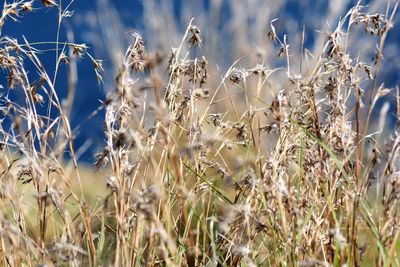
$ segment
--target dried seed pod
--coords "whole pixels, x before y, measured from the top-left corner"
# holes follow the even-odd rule
[[[188,41],[188,42],[190,45],[191,46],[200,46],[202,41],[201,38],[200,33],[201,33],[199,28],[197,26],[193,25],[191,25],[189,29],[190,34],[191,32],[191,36]]]
[[[143,40],[140,34],[138,33],[134,33],[132,34],[133,38],[133,42],[132,45],[130,45],[127,51],[125,56],[127,63],[131,70],[138,72],[142,72],[144,70],[145,64],[144,60],[143,59],[143,54],[145,49]]]
[[[239,84],[244,78],[244,72],[241,70],[234,68],[230,73],[230,74],[229,78],[231,82],[235,84]]]
[[[273,22],[277,21],[279,19],[275,19],[271,21],[270,24],[270,29],[267,34],[267,36],[270,40],[275,41],[277,40],[277,36],[275,28],[273,25]]]
[[[64,51],[62,52],[61,53],[59,58],[60,62],[62,62],[63,64],[67,64],[69,63],[68,61],[68,57],[65,53]]]
[[[87,48],[86,44],[73,44],[72,46],[73,52],[73,54],[78,56],[80,57],[85,53],[86,53],[88,46]]]
[[[41,0],[42,5],[44,5],[46,7],[50,7],[57,6],[56,2],[53,0]]]
[[[115,176],[109,176],[107,179],[107,187],[111,189],[112,192],[119,192],[120,188],[118,178]]]
[[[21,8],[22,12],[27,13],[33,11],[33,0],[32,1],[24,2],[21,6]]]
[[[209,92],[207,88],[197,88],[193,90],[192,95],[196,98],[207,98],[209,96]]]

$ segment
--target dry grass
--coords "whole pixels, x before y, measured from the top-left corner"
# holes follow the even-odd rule
[[[239,58],[224,73],[201,56],[202,34],[191,19],[179,44],[168,57],[160,52],[146,52],[145,42],[139,33],[132,33],[131,43],[124,55],[114,56],[114,62],[118,67],[113,85],[115,89],[104,101],[104,116],[105,148],[97,153],[96,170],[87,170],[78,166],[79,151],[73,146],[76,133],[70,124],[70,114],[73,109],[76,81],[74,70],[78,56],[92,61],[97,79],[102,82],[103,62],[92,57],[86,45],[60,41],[41,43],[18,43],[16,39],[0,35],[0,66],[9,83],[1,88],[2,123],[0,127],[1,168],[0,179],[0,266],[312,266],[359,266],[363,265],[400,266],[400,216],[399,212],[400,178],[400,122],[396,124],[391,137],[381,142],[382,131],[372,132],[371,119],[378,100],[385,96],[397,102],[397,118],[400,118],[399,88],[389,89],[378,83],[385,41],[393,23],[399,2],[387,5],[385,14],[371,13],[359,4],[353,7],[325,37],[320,52],[312,54],[303,47],[304,39],[300,39],[300,47],[292,49],[285,36],[275,30],[273,19],[261,36],[275,51],[251,56],[257,64],[246,68],[246,58]],[[373,62],[350,52],[352,34],[361,28],[377,38],[377,50]],[[23,0],[3,5],[0,27],[6,27],[9,22],[40,7],[32,1]],[[55,47],[57,62],[54,76],[45,70],[39,56],[43,46]],[[59,98],[56,84],[59,64],[67,64],[69,88],[65,101]],[[59,29],[63,19],[72,14],[57,1],[41,1],[43,8],[59,8]],[[282,57],[286,63],[284,68],[270,68],[266,63]],[[38,74],[37,80],[25,68],[27,62],[34,65]],[[18,93],[24,96],[23,101],[12,98]],[[380,114],[383,121],[388,111],[383,108]]]

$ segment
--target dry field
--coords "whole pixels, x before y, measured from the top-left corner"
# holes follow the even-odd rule
[[[110,27],[103,37],[109,40],[109,53],[114,69],[103,67],[103,61],[94,57],[90,44],[78,44],[57,35],[57,39],[35,42],[2,34],[3,30],[32,12],[46,12],[47,8],[58,10],[58,31],[72,15],[68,1],[44,0],[38,1],[17,0],[4,2],[0,19],[0,266],[400,266],[400,87],[387,88],[381,71],[385,66],[385,44],[397,19],[398,2],[367,6],[359,2],[343,14],[332,12],[334,25],[318,33],[312,50],[306,47],[306,31],[298,31],[294,36],[280,31],[282,19],[274,19],[274,8],[266,9],[262,1],[248,1],[259,4],[259,9],[244,16],[232,11],[232,28],[237,33],[224,44],[227,50],[219,49],[225,37],[215,28],[207,28],[206,38],[201,27],[207,20],[203,17],[188,19],[183,34],[169,24],[149,18],[143,35],[135,31],[129,34],[130,44],[123,50],[110,46],[115,20],[99,21],[100,27]],[[83,61],[90,61],[98,81],[106,87],[111,88],[96,112],[104,112],[104,142],[92,167],[78,161],[82,151],[74,144],[79,132],[71,122],[76,90],[76,65]],[[56,70],[47,70],[40,58],[49,53],[55,54]],[[68,94],[61,98],[58,80],[68,80]],[[145,15],[156,7],[157,1],[143,1]],[[267,10],[268,23],[260,23],[263,10]],[[115,15],[103,5],[104,18]],[[234,59],[226,66],[228,49]],[[212,0],[211,5],[222,9],[221,2]],[[397,121],[390,124],[389,114],[395,114]],[[66,78],[57,71],[66,67]],[[219,12],[211,14],[211,18],[217,20]],[[170,25],[163,31],[160,25]]]

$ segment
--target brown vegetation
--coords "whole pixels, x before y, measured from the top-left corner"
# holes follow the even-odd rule
[[[372,13],[357,3],[326,37],[320,54],[312,55],[301,46],[301,57],[294,59],[286,37],[277,32],[272,21],[262,37],[276,48],[274,55],[286,60],[286,68],[269,68],[264,53],[257,54],[255,66],[241,67],[242,58],[235,61],[225,73],[210,64],[205,56],[196,57],[203,42],[200,28],[190,21],[179,45],[168,55],[146,51],[145,42],[139,33],[132,33],[131,44],[120,60],[113,90],[104,101],[105,117],[105,148],[96,154],[96,168],[110,172],[102,181],[105,189],[89,178],[92,174],[79,168],[77,152],[74,146],[75,131],[70,124],[70,113],[73,108],[74,86],[70,87],[66,101],[59,100],[55,77],[51,78],[39,59],[40,45],[56,46],[57,64],[75,65],[79,56],[92,61],[95,73],[101,83],[103,71],[102,61],[89,54],[87,45],[66,42],[20,43],[15,39],[0,35],[0,66],[9,83],[1,89],[1,118],[12,122],[8,130],[0,124],[1,171],[0,176],[0,265],[5,266],[82,266],[331,266],[358,266],[370,263],[379,266],[399,266],[400,250],[400,174],[400,122],[396,124],[392,136],[383,143],[376,141],[383,132],[371,133],[371,121],[374,108],[381,97],[390,96],[397,102],[397,118],[400,118],[399,89],[391,90],[377,83],[386,36],[392,27],[398,4],[387,5],[386,14]],[[349,37],[355,27],[361,27],[378,39],[375,59],[372,63],[349,53]],[[8,22],[34,10],[33,1],[20,0],[3,6],[0,27],[6,27]],[[54,1],[40,1],[44,7],[59,8],[59,22],[72,13]],[[33,82],[23,63],[30,61],[36,68],[39,78]],[[9,93],[16,90],[23,92],[25,101],[21,103],[9,98]],[[74,72],[70,70],[68,80],[74,85]],[[43,113],[39,107],[48,107]]]

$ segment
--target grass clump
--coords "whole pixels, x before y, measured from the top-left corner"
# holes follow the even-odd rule
[[[399,244],[400,145],[400,101],[398,89],[389,89],[378,82],[386,37],[393,25],[398,4],[387,5],[386,13],[369,13],[367,8],[357,4],[339,21],[336,28],[328,32],[320,53],[313,55],[302,46],[298,66],[294,65],[287,36],[276,31],[273,19],[263,35],[276,49],[274,54],[285,61],[285,67],[269,68],[265,54],[259,53],[256,66],[245,67],[244,58],[237,59],[225,72],[215,69],[201,53],[203,42],[200,28],[191,19],[179,44],[169,55],[145,51],[145,42],[139,33],[132,33],[130,45],[120,59],[112,90],[99,109],[105,111],[104,125],[105,145],[96,155],[96,176],[107,170],[104,179],[91,180],[92,173],[81,169],[78,164],[79,152],[73,147],[77,132],[69,123],[74,101],[76,82],[75,66],[79,57],[90,60],[100,83],[104,72],[102,61],[94,58],[86,45],[64,42],[20,43],[15,39],[0,35],[0,66],[8,81],[1,89],[2,124],[0,128],[1,162],[0,198],[0,263],[5,266],[63,265],[68,266],[277,266],[358,266],[372,264],[379,266],[399,266]],[[391,136],[382,142],[383,131],[371,132],[371,121],[378,101],[383,97],[395,99],[397,121]],[[351,34],[361,27],[378,40],[376,53],[372,62],[349,53]],[[6,20],[19,18],[23,13],[33,11],[32,1],[17,1],[3,6],[0,26],[4,28]],[[38,58],[43,45],[55,47],[56,71],[51,76]],[[61,100],[57,88],[58,71],[60,64],[67,64],[68,92],[65,101]],[[54,1],[42,1],[43,6],[59,9],[59,24],[72,13]],[[26,70],[27,61],[35,67],[37,78]],[[380,119],[384,119],[388,111],[383,105]]]

